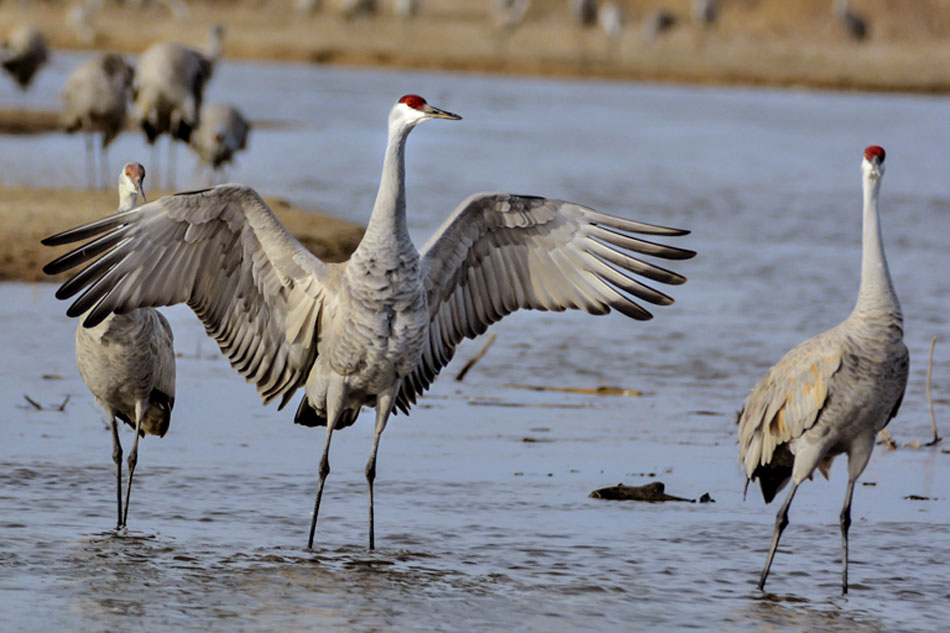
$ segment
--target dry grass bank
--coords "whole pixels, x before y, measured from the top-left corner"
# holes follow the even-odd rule
[[[42,274],[42,266],[53,258],[67,251],[68,247],[49,248],[41,245],[40,240],[49,235],[101,217],[114,210],[116,203],[116,193],[112,191],[54,190],[2,187],[0,191],[0,280],[48,281],[53,279]],[[266,198],[268,203],[288,229],[309,249],[326,261],[340,261],[346,258],[358,244],[364,229],[352,223],[294,207],[280,199]]]
[[[629,17],[623,37],[613,50],[599,28],[581,30],[569,22],[565,0],[534,0],[522,26],[503,31],[494,26],[489,8],[492,0],[422,0],[420,14],[410,21],[392,17],[390,0],[379,0],[381,15],[345,21],[336,10],[339,0],[324,0],[325,10],[304,16],[293,9],[294,0],[189,0],[191,18],[178,22],[162,4],[154,1],[137,11],[114,0],[106,0],[97,21],[94,47],[138,53],[154,41],[173,39],[196,44],[204,43],[206,27],[218,20],[229,27],[224,53],[231,57],[489,72],[733,84],[753,84],[928,92],[950,91],[950,5],[944,0],[851,0],[851,7],[869,20],[871,37],[860,43],[850,40],[832,18],[831,0],[720,0],[720,18],[706,30],[690,22],[690,0],[621,0]],[[24,3],[6,0],[0,4],[0,33],[17,23],[31,22],[44,30],[55,47],[83,48],[64,20],[67,3],[57,1]],[[672,11],[677,25],[650,45],[641,37],[646,17],[661,6]]]

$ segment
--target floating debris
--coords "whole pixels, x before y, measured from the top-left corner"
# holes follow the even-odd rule
[[[906,496],[903,498],[906,500],[925,501],[932,500],[930,497],[913,494]]]
[[[699,499],[699,503],[715,503],[715,500],[711,498],[711,495],[707,492],[702,494]]]
[[[538,385],[516,384],[504,384],[503,387],[536,391],[548,391],[579,394],[592,395],[627,396],[642,396],[643,392],[637,389],[633,389],[609,386],[602,386],[595,388],[562,387]]]
[[[634,501],[657,502],[675,501],[695,503],[695,499],[688,499],[665,494],[665,485],[658,481],[639,486],[627,486],[621,483],[615,486],[595,490],[588,496],[591,498],[611,500],[629,500]]]

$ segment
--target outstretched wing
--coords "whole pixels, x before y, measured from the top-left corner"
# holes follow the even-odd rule
[[[111,312],[124,313],[140,307],[188,303],[238,372],[255,385],[266,403],[282,395],[281,407],[305,381],[316,353],[317,322],[330,273],[327,267],[292,237],[254,190],[240,185],[222,185],[211,189],[168,196],[123,213],[119,213],[42,240],[48,246],[94,239],[44,266],[46,274],[57,274],[95,259],[61,286],[55,296],[63,300],[82,292],[66,312],[71,317],[84,315],[84,326],[95,326]]]
[[[686,235],[688,231],[652,225],[616,217],[565,201],[536,197],[492,193],[474,195],[463,201],[421,250],[430,317],[429,339],[418,367],[404,379],[396,405],[405,412],[450,360],[463,337],[474,338],[504,316],[521,308],[560,311],[579,308],[593,314],[607,314],[612,308],[641,321],[653,316],[633,298],[664,306],[673,302],[672,298],[638,281],[634,275],[673,285],[685,283],[685,277],[633,256],[633,252],[668,259],[688,259],[696,253],[632,237],[631,233],[671,236]]]
[[[747,477],[751,479],[757,467],[768,465],[778,447],[800,436],[815,424],[828,399],[828,394],[833,385],[833,378],[842,366],[843,348],[838,342],[836,330],[829,330],[802,343],[786,353],[778,363],[767,371],[752,390],[738,419],[741,462]]]

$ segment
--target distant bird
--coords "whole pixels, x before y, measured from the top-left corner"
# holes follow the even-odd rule
[[[645,42],[649,44],[653,44],[658,36],[672,29],[676,23],[676,16],[671,12],[664,8],[660,8],[649,13],[645,16],[642,35]]]
[[[597,23],[598,11],[595,0],[568,0],[568,13],[571,20],[575,25],[582,27],[592,27]]]
[[[134,116],[145,133],[147,142],[152,146],[160,135],[170,134],[168,184],[172,187],[174,168],[173,159],[175,138],[188,143],[193,130],[198,126],[204,90],[213,73],[214,66],[220,56],[224,31],[222,25],[214,24],[209,31],[209,45],[207,53],[178,43],[165,42],[156,44],[148,48],[140,57],[134,84]]]
[[[832,13],[838,23],[843,29],[846,35],[851,38],[858,41],[862,41],[868,37],[869,33],[869,26],[867,20],[862,16],[851,10],[849,6],[849,0],[833,0],[832,7]]]
[[[224,166],[232,162],[234,153],[246,148],[247,137],[250,130],[250,124],[234,106],[223,104],[207,104],[202,107],[199,126],[191,136],[191,144],[201,161],[216,172]]]
[[[788,509],[798,486],[818,468],[827,478],[834,456],[847,453],[849,480],[840,522],[842,537],[842,591],[847,594],[848,542],[851,501],[855,483],[869,460],[876,436],[898,412],[908,377],[908,351],[903,341],[902,312],[888,270],[881,233],[878,201],[886,154],[880,146],[866,147],[862,167],[864,200],[863,219],[863,249],[860,288],[856,305],[850,316],[839,325],[800,344],[785,355],[755,386],[738,417],[740,457],[748,482],[758,479],[767,504],[791,478],[793,484],[778,514],[768,558],[758,586],[763,589],[781,535],[788,522]]]
[[[30,85],[35,74],[49,60],[49,51],[45,37],[39,30],[30,26],[19,26],[9,33],[0,43],[0,63],[5,71],[11,75],[21,90],[26,90]]]
[[[299,13],[309,14],[318,12],[323,8],[323,4],[322,0],[295,0],[294,6],[296,11]]]
[[[691,18],[694,24],[705,28],[711,26],[716,20],[718,16],[718,4],[716,0],[693,0],[691,10]]]
[[[492,19],[495,26],[500,32],[511,32],[518,28],[524,20],[531,5],[531,0],[491,0]]]
[[[418,14],[421,6],[421,0],[393,0],[392,5],[393,14],[398,18],[405,19],[415,18]]]
[[[97,34],[94,22],[101,8],[102,0],[81,0],[68,6],[65,21],[67,25],[73,30],[76,35],[77,40],[83,44],[89,45],[94,43],[97,36]]]
[[[599,8],[597,14],[598,22],[602,30],[608,37],[611,44],[611,52],[615,54],[620,39],[622,35],[626,20],[626,14],[624,9],[618,2],[612,1],[605,1]]]
[[[114,53],[102,53],[76,67],[67,78],[66,84],[61,96],[64,106],[61,118],[62,123],[68,133],[83,131],[87,138],[87,181],[90,188],[95,188],[94,133],[102,133],[100,166],[104,174],[108,172],[106,148],[124,128],[126,119],[128,102],[131,97],[134,70],[121,55]]]
[[[85,290],[66,312],[71,316],[84,315],[86,326],[94,326],[113,311],[187,302],[237,370],[257,387],[266,403],[278,398],[283,408],[301,386],[306,388],[294,421],[308,427],[327,426],[308,546],[312,545],[325,479],[330,471],[328,455],[333,430],[352,426],[364,405],[376,408],[375,438],[366,468],[369,497],[369,548],[374,548],[373,489],[379,440],[394,407],[406,413],[451,358],[463,337],[474,338],[507,314],[522,308],[559,311],[571,308],[606,315],[612,308],[636,320],[653,316],[633,299],[667,306],[673,299],[637,280],[638,276],[667,284],[682,284],[686,278],[641,259],[638,254],[677,260],[692,257],[694,252],[636,238],[632,234],[679,236],[688,232],[625,219],[561,200],[496,193],[472,195],[461,203],[419,252],[411,242],[407,223],[404,153],[407,136],[417,124],[432,119],[457,120],[461,117],[433,107],[417,95],[403,96],[389,114],[388,141],[378,195],[362,241],[347,262],[329,265],[316,258],[289,234],[253,189],[237,185],[223,185],[204,191],[174,195],[45,239],[49,246],[93,238],[91,242],[49,263],[43,270],[53,275],[94,260],[59,289],[56,296],[63,300]]]
[[[363,16],[374,15],[378,10],[377,0],[342,0],[340,11],[341,15],[348,20]]]
[[[96,325],[88,328],[79,323],[76,334],[76,354],[80,375],[110,420],[113,440],[113,460],[116,466],[117,529],[126,526],[133,475],[137,461],[139,437],[148,434],[163,437],[168,429],[175,396],[175,362],[172,331],[166,319],[157,311],[151,308],[129,310],[123,314],[109,314]],[[140,197],[145,200],[141,185],[146,172],[139,163],[127,163],[119,175],[119,215],[135,208]],[[128,458],[128,478],[124,508],[122,501],[122,450],[116,418],[135,428],[133,446]]]

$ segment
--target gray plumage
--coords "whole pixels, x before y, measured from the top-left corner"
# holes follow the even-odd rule
[[[29,87],[36,73],[49,60],[49,49],[45,38],[41,32],[33,27],[25,25],[14,28],[0,43],[0,64],[7,73],[11,75],[20,89],[25,90]]]
[[[888,270],[881,236],[878,203],[879,190],[884,170],[884,150],[876,146],[867,147],[862,165],[864,196],[862,272],[857,302],[851,315],[837,326],[795,347],[767,372],[751,392],[738,419],[740,458],[748,482],[759,480],[766,503],[791,479],[793,485],[777,517],[771,550],[758,587],[763,588],[781,534],[787,524],[787,510],[797,487],[817,469],[827,477],[833,458],[843,453],[848,455],[849,482],[841,519],[843,546],[843,591],[847,593],[847,534],[850,523],[850,505],[854,484],[868,462],[877,435],[896,414],[904,393],[908,372],[908,352],[903,340],[902,313]]]
[[[116,467],[118,529],[126,525],[132,480],[136,463],[139,437],[148,434],[163,437],[168,429],[175,396],[175,362],[172,331],[166,319],[153,307],[129,310],[122,314],[109,314],[94,327],[84,327],[80,321],[76,333],[76,358],[81,377],[109,418],[113,437],[113,457]],[[129,163],[122,170],[119,180],[120,202],[118,214],[133,209],[142,193],[141,182],[144,177],[144,168],[135,163]],[[128,458],[128,479],[124,511],[122,501],[122,448],[118,437],[117,418],[135,428],[133,447]]]
[[[101,151],[101,162],[103,171],[107,171],[106,148],[125,127],[128,102],[131,96],[134,71],[121,55],[114,53],[105,53],[98,55],[78,66],[69,74],[61,96],[63,103],[61,122],[68,133],[81,131],[87,134],[87,177],[90,188],[94,186],[94,163],[93,134],[98,133],[102,134]]]
[[[659,8],[647,14],[644,19],[642,36],[645,42],[649,44],[654,43],[658,35],[663,34],[672,29],[676,24],[677,20],[676,16],[672,12],[665,8]]]
[[[217,172],[224,165],[231,163],[236,152],[245,149],[250,125],[237,108],[226,104],[207,104],[202,107],[199,126],[192,136],[191,144],[201,161]]]
[[[719,10],[717,0],[693,0],[691,10],[691,16],[693,23],[704,28],[711,26],[717,20]]]
[[[862,41],[868,37],[869,33],[869,28],[868,21],[862,16],[852,10],[849,5],[849,0],[833,0],[832,8],[832,12],[838,24],[844,31],[847,36],[857,41]]]
[[[149,47],[140,57],[134,83],[134,106],[135,116],[146,135],[147,141],[151,144],[162,134],[169,134],[174,138],[188,142],[192,132],[199,124],[200,111],[205,86],[212,76],[214,65],[220,53],[223,30],[220,25],[214,25],[209,32],[209,50],[205,52],[173,42],[163,42]]]
[[[598,10],[595,0],[567,0],[569,17],[574,24],[584,28],[593,26],[597,22]]]
[[[324,483],[329,470],[328,453],[333,430],[353,424],[363,406],[376,407],[376,430],[366,470],[370,513],[370,548],[374,547],[373,488],[378,442],[394,406],[406,412],[451,358],[463,337],[475,337],[504,316],[521,308],[560,311],[571,308],[602,315],[613,309],[638,320],[652,317],[637,300],[667,306],[673,299],[639,281],[639,277],[670,284],[683,284],[685,277],[639,258],[638,254],[676,260],[692,257],[694,252],[643,240],[631,234],[678,236],[688,232],[637,222],[560,200],[504,194],[476,194],[463,201],[419,251],[410,241],[406,216],[404,149],[408,133],[422,120],[461,118],[428,105],[423,98],[409,94],[395,105],[389,115],[389,137],[378,195],[365,234],[349,261],[339,264],[322,263],[294,239],[254,191],[236,184],[171,196],[46,239],[45,244],[62,244],[92,238],[90,242],[46,265],[46,272],[69,270],[103,254],[57,290],[60,300],[84,291],[66,312],[94,325],[112,311],[187,302],[238,372],[255,385],[266,403],[278,398],[283,408],[301,386],[306,388],[294,421],[307,426],[327,425],[310,536],[311,547]]]

